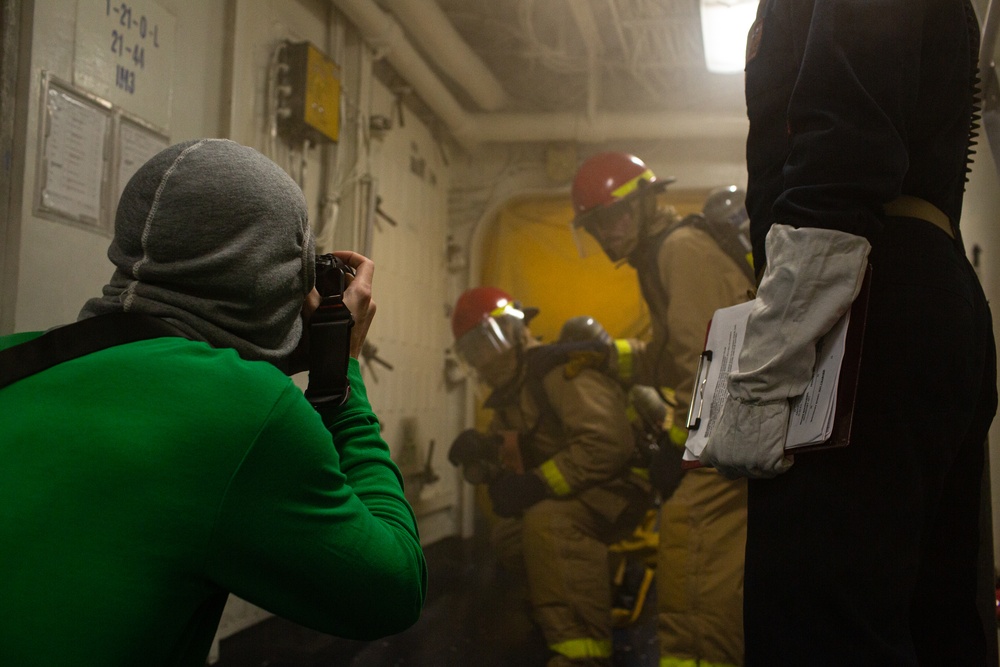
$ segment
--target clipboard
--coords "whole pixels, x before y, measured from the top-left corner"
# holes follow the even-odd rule
[[[827,438],[823,441],[797,445],[786,448],[786,454],[790,455],[846,446],[850,444],[862,357],[864,337],[867,323],[872,267],[868,264],[859,293],[852,304],[844,338],[843,354],[837,373],[837,385],[832,407],[832,424]],[[720,357],[717,350],[708,349],[712,326],[710,321],[706,337],[706,349],[702,352],[695,376],[694,387],[686,425],[690,434],[707,427],[705,409],[706,403],[711,403],[711,397],[704,395],[713,363],[723,365],[732,361]],[[687,469],[703,467],[696,454],[686,448],[682,468]],[[726,391],[723,384],[721,391]]]

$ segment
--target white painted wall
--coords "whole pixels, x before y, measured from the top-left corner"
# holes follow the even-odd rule
[[[966,192],[962,223],[962,232],[967,252],[972,260],[978,259],[977,272],[991,306],[995,334],[1000,338],[1000,263],[1000,172],[993,156],[1000,152],[990,146],[989,139],[981,133],[979,144]],[[994,530],[994,561],[996,569],[1000,573],[1000,419],[994,419],[989,435],[992,490],[992,514]],[[993,141],[1000,141],[1000,136],[995,136]]]
[[[397,122],[383,137],[373,136],[367,128],[372,114],[396,118],[394,94],[370,75],[371,56],[348,40],[343,20],[326,0],[238,0],[233,3],[233,93],[227,121],[231,138],[258,147],[302,182],[322,251],[342,246],[368,252],[376,265],[375,298],[379,309],[367,339],[394,368],[390,371],[374,362],[363,366],[370,396],[396,460],[407,474],[423,467],[431,439],[436,443],[431,468],[442,478],[411,498],[421,522],[421,535],[425,544],[455,533],[456,476],[445,456],[458,425],[453,417],[455,399],[444,382],[443,353],[450,343],[446,315],[444,242],[447,226],[447,198],[452,167],[443,161],[441,150],[429,130],[415,114],[404,112],[405,126]],[[276,47],[284,40],[313,42],[343,66],[345,102],[340,146],[305,149],[306,175],[300,174],[304,152],[271,140],[265,115],[268,64]],[[353,196],[363,201],[356,211],[341,205],[335,218],[332,206],[324,206],[320,177],[324,161],[330,166],[329,198]],[[369,212],[363,207],[368,180],[382,199],[381,208],[399,223],[394,227],[378,214],[369,226]],[[403,423],[415,423],[416,450],[403,449]],[[421,166],[421,175],[414,173],[413,166]]]
[[[25,204],[21,224],[21,244],[14,325],[16,331],[43,329],[74,319],[85,300],[98,294],[111,274],[111,266],[106,257],[109,236],[32,215],[32,204],[35,200],[41,73],[46,71],[67,82],[73,82],[77,2],[65,0],[35,0],[35,6],[27,135],[27,148],[23,196]],[[173,88],[169,133],[173,141],[220,134],[219,110],[223,93],[219,87],[223,64],[223,47],[226,35],[225,3],[220,0],[205,2],[198,0],[161,0],[160,5],[176,17],[175,57],[170,78],[155,83]],[[53,280],[53,266],[70,268],[59,272],[66,280]],[[93,5],[95,0],[79,0]]]
[[[981,147],[977,154],[967,189],[963,214],[962,231],[967,251],[973,258],[978,253],[979,263],[977,270],[992,311],[994,332],[1000,337],[1000,293],[1000,210],[1000,174],[986,139],[981,138]],[[995,419],[991,427],[989,437],[989,457],[992,492],[990,505],[992,512],[994,573],[1000,573],[1000,419]],[[1000,627],[998,627],[998,639],[1000,639]]]
[[[452,168],[430,131],[411,113],[404,112],[405,125],[400,126],[397,118],[392,129],[381,139],[372,139],[371,173],[375,176],[382,210],[398,224],[394,226],[379,214],[375,218],[370,253],[376,265],[376,288],[379,294],[377,315],[368,338],[394,367],[392,372],[373,364],[368,387],[388,442],[403,446],[404,423],[415,423],[415,450],[400,451],[397,459],[406,474],[422,467],[428,455],[430,441],[434,442],[432,469],[440,478],[417,493],[417,485],[407,491],[414,503],[424,544],[457,532],[459,476],[447,459],[447,450],[460,428],[461,392],[446,382],[444,356],[451,342],[448,314],[452,298],[447,289],[448,275],[444,245],[448,228],[448,196]],[[380,83],[374,84],[372,94],[371,112],[394,118],[395,97]]]

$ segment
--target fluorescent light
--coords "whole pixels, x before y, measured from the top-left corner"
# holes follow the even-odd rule
[[[745,51],[747,34],[755,19],[759,0],[701,0],[701,23],[706,65],[710,72],[721,73],[730,73],[743,71],[745,64]]]

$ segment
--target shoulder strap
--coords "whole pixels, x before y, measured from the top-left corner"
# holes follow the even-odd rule
[[[647,250],[636,255],[636,268],[640,283],[645,293],[655,298],[655,303],[665,305],[667,301],[667,296],[664,286],[660,283],[657,253],[663,241],[669,236],[680,229],[690,226],[707,233],[718,247],[731,259],[751,283],[756,284],[750,240],[745,234],[728,223],[707,220],[703,215],[693,212],[672,226],[649,238],[644,246]],[[654,306],[649,304],[652,311]]]
[[[551,354],[550,344],[527,349],[524,357],[525,367],[525,385],[529,390],[539,410],[539,417],[531,430],[531,434],[537,431],[543,420],[552,415],[551,405],[544,387],[543,380],[545,375],[559,364],[558,354]]]
[[[751,247],[749,238],[729,223],[718,221],[711,221],[699,214],[691,214],[681,225],[690,225],[707,233],[724,253],[732,260],[752,284],[756,282],[753,268]]]
[[[524,386],[528,389],[539,412],[538,416],[533,425],[523,433],[519,434],[519,441],[522,445],[522,455],[526,461],[526,465],[532,467],[540,465],[541,461],[534,461],[532,446],[536,434],[544,423],[553,420],[557,423],[561,423],[556,417],[544,386],[543,380],[545,375],[559,365],[558,354],[552,354],[549,348],[555,344],[547,344],[526,350],[524,358],[525,368]]]
[[[0,351],[0,388],[63,362],[103,349],[140,340],[162,337],[187,337],[179,330],[158,317],[132,313],[113,313],[90,318],[51,330],[34,339],[7,349]]]
[[[536,431],[542,420],[554,415],[544,384],[544,378],[553,370],[561,366],[565,368],[566,377],[573,377],[585,368],[592,368],[608,375],[604,361],[608,353],[608,345],[597,340],[562,342],[551,343],[531,348],[525,354],[526,377],[525,382],[540,410],[540,417],[532,431]]]
[[[633,267],[635,268],[642,296],[653,318],[661,318],[661,312],[667,308],[669,300],[668,294],[660,278],[658,255],[660,247],[669,234],[677,229],[679,226],[665,230],[649,238],[642,251],[636,253],[634,258]]]

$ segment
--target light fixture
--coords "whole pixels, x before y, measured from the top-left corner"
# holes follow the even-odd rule
[[[700,0],[701,25],[706,65],[710,72],[721,73],[731,73],[743,71],[745,63],[745,51],[747,34],[755,19],[759,0]]]

